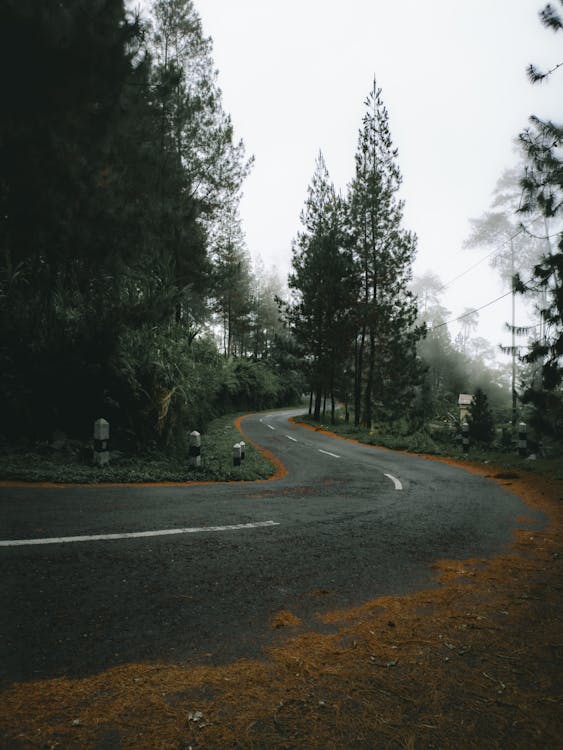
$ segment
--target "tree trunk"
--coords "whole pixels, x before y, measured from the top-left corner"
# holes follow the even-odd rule
[[[361,402],[362,380],[365,346],[365,342],[367,329],[366,318],[368,309],[370,293],[370,288],[368,270],[365,265],[363,273],[364,278],[363,282],[364,308],[362,315],[362,323],[359,347],[356,337],[355,350],[356,348],[356,362],[354,404],[355,411],[354,420],[355,426],[359,426],[361,419]]]
[[[313,417],[316,421],[320,421],[321,414],[322,392],[318,387],[315,393],[314,413]]]
[[[370,329],[369,340],[369,349],[368,372],[365,395],[363,422],[368,429],[371,429],[372,425],[372,405],[373,383],[373,379],[375,360],[375,334],[373,329]]]
[[[310,417],[312,415],[313,399],[313,387],[311,386],[309,402],[309,406],[308,413]]]
[[[355,426],[359,426],[361,418],[361,392],[363,364],[365,344],[366,327],[363,323],[359,345],[357,339],[355,343],[355,365],[354,388],[354,422]]]
[[[228,326],[227,339],[227,357],[230,357],[231,353],[232,341],[232,312],[231,299],[230,294],[228,299],[227,322]]]

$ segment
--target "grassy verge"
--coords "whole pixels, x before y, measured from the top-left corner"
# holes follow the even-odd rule
[[[236,469],[232,464],[232,446],[241,440],[241,434],[233,422],[238,415],[228,415],[214,420],[202,438],[202,466],[198,468],[189,468],[187,452],[184,456],[155,452],[137,456],[113,455],[110,465],[105,467],[94,467],[91,462],[91,452],[87,446],[73,450],[66,448],[55,450],[47,446],[34,450],[0,453],[0,480],[60,483],[127,483],[254,480],[268,478],[275,473],[275,466],[246,440],[246,459],[242,467]]]
[[[472,447],[467,455],[459,448],[433,440],[430,435],[422,431],[408,435],[392,435],[373,430],[368,430],[340,420],[333,424],[328,421],[319,423],[306,414],[295,418],[296,422],[349,439],[363,443],[395,450],[454,459],[463,462],[468,461],[489,464],[516,471],[535,472],[552,479],[563,479],[563,456],[557,455],[531,460],[510,452]]]

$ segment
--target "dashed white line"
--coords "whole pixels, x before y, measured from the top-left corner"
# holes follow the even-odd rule
[[[340,456],[330,452],[326,451],[322,449],[317,449],[322,453],[331,456],[335,458],[340,458]]]
[[[394,485],[396,490],[402,490],[403,488],[402,484],[399,479],[390,474],[384,474],[387,478],[391,479]]]
[[[149,537],[207,532],[217,532],[258,528],[276,526],[280,523],[271,520],[269,521],[221,526],[193,527],[137,532],[66,537],[45,538],[16,540],[6,540],[0,541],[0,547],[38,545],[94,541],[99,541]]]
[[[269,424],[267,424],[267,427],[272,430],[275,430],[276,428]]]
[[[299,442],[295,438],[289,435],[286,435],[286,437],[290,440],[294,442]]]

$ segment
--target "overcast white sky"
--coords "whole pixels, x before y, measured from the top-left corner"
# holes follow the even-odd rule
[[[468,218],[480,216],[490,205],[491,192],[503,169],[514,165],[513,138],[526,126],[530,113],[561,119],[561,76],[542,86],[529,84],[524,71],[530,61],[546,69],[563,60],[561,38],[541,25],[537,16],[542,0],[473,0],[469,2],[402,0],[194,0],[206,33],[214,39],[214,54],[225,106],[256,165],[245,183],[241,211],[249,251],[286,275],[289,268],[291,243],[299,228],[299,217],[319,149],[323,151],[332,180],[343,191],[353,176],[356,143],[365,101],[375,75],[389,112],[391,131],[399,153],[399,163],[403,176],[402,196],[405,201],[405,226],[417,233],[419,241],[415,275],[432,269],[446,283],[487,254],[488,250],[464,250],[461,246],[469,231]],[[449,287],[443,301],[455,317],[467,307],[477,307],[505,292],[486,262]],[[508,297],[482,312],[479,334],[495,343],[510,341],[503,324],[511,317]]]

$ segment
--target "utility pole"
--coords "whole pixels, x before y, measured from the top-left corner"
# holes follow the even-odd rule
[[[512,296],[512,323],[511,327],[512,335],[512,343],[511,347],[512,355],[512,425],[515,426],[517,418],[517,409],[516,378],[516,349],[515,326],[515,288],[514,281],[515,269],[514,244],[512,237],[510,241],[511,255],[511,274]]]
[[[540,334],[539,339],[541,344],[545,346],[547,337],[546,322],[543,313],[547,306],[547,286],[543,286],[541,292],[540,329]],[[552,251],[549,233],[549,229],[547,217],[544,217],[544,225],[547,255],[551,257]]]

